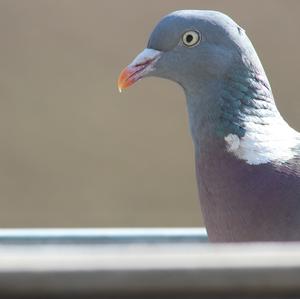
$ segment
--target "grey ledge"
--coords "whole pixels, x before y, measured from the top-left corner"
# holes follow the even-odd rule
[[[300,298],[300,243],[221,244],[213,245],[204,242],[204,230],[194,229],[102,229],[56,230],[41,229],[37,230],[0,230],[0,298],[98,298],[132,298],[137,299],[160,298],[184,299],[205,298]],[[105,242],[94,240],[105,237]],[[112,238],[107,242],[108,234]],[[123,241],[125,235],[127,242]]]

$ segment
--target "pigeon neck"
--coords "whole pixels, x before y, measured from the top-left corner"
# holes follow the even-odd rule
[[[263,71],[259,72],[252,70],[249,67],[244,69],[232,70],[224,75],[222,79],[210,80],[206,82],[199,82],[190,88],[185,88],[190,122],[191,133],[196,147],[199,147],[206,139],[224,140],[225,137],[231,134],[241,138],[245,136],[248,126],[254,124],[262,126],[268,124],[270,118],[274,119],[280,116],[275,104],[270,86],[266,76]]]
[[[187,101],[187,106],[189,117],[190,131],[196,148],[201,145],[203,137],[211,137],[216,130],[215,130],[219,117],[219,108],[218,99],[220,98],[221,88],[220,82],[209,80],[211,81],[204,82],[202,81],[197,83],[190,87],[184,87]]]

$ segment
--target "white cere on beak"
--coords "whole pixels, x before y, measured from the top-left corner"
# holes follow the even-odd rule
[[[156,60],[161,54],[161,52],[160,51],[148,48],[145,48],[132,62],[130,65],[130,66],[134,66],[142,64],[150,60]]]

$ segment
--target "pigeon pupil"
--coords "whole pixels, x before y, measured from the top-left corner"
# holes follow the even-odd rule
[[[193,39],[193,36],[190,34],[186,36],[186,41],[187,43],[191,43]]]

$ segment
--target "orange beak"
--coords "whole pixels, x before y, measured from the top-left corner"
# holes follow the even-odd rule
[[[134,59],[132,63],[127,66],[120,74],[118,80],[118,88],[120,92],[125,89],[132,85],[137,81],[144,77],[154,70],[154,65],[161,55],[161,52],[156,50],[146,48]]]

